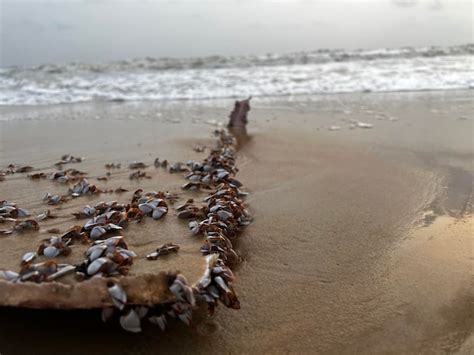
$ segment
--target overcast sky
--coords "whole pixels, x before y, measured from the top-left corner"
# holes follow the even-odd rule
[[[71,62],[99,62],[149,56],[193,57],[218,54],[225,55],[260,54],[270,52],[278,53],[325,48],[369,48],[438,45],[449,45],[473,42],[473,5],[471,1],[442,0],[344,0],[284,0],[280,1],[260,0],[218,0],[214,1],[180,0],[165,1],[159,0],[114,1],[110,0],[0,0],[0,66]]]

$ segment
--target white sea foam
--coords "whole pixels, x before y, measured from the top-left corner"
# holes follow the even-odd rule
[[[0,105],[31,105],[68,103],[98,100],[121,100],[128,101],[151,100],[185,100],[241,97],[249,95],[257,96],[306,95],[332,93],[437,90],[450,89],[469,89],[474,87],[474,45],[463,46],[390,49],[359,51],[326,50],[279,55],[236,57],[215,57],[187,59],[153,58],[138,59],[97,65],[86,64],[46,65],[29,68],[12,67],[0,69]]]

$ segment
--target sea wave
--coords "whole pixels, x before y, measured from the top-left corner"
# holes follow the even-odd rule
[[[324,50],[278,55],[228,57],[218,56],[199,58],[148,58],[119,61],[103,64],[72,63],[61,65],[49,64],[26,68],[12,67],[0,69],[0,105],[31,105],[69,103],[99,100],[121,100],[126,101],[149,100],[184,100],[239,97],[247,95],[260,96],[302,95],[333,93],[435,90],[474,88],[473,62],[474,54],[474,43],[457,46],[344,51],[346,50]]]

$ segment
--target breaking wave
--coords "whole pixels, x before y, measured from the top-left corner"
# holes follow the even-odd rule
[[[63,65],[48,64],[32,67],[10,67],[0,69],[0,105],[29,105],[69,103],[102,100],[132,101],[149,100],[183,100],[242,97],[247,95],[258,96],[303,95],[335,93],[437,90],[474,88],[474,44],[446,47],[430,47],[347,51],[343,50],[322,50],[279,55],[246,56],[232,57],[216,56],[201,58],[148,58],[119,61],[102,64],[71,63]]]

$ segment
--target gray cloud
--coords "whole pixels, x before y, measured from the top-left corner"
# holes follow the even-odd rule
[[[101,0],[51,0],[45,1],[1,0],[2,54],[0,65],[32,65],[48,62],[67,62],[71,61],[100,62],[138,57],[195,57],[213,55],[234,55],[307,51],[325,48],[342,48],[347,49],[439,45],[448,45],[472,42],[472,4],[468,2],[428,0],[372,0],[368,6],[361,6],[361,0],[303,1],[298,0],[274,2],[267,0],[146,0],[125,1]]]
[[[68,31],[74,29],[74,26],[70,25],[66,23],[58,22],[57,21],[54,25],[57,30],[60,31]]]

